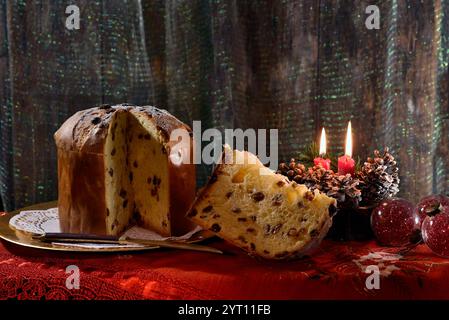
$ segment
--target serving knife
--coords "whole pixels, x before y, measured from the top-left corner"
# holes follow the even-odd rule
[[[154,247],[154,246],[159,247],[206,252],[222,254],[223,252],[217,249],[207,246],[184,242],[168,240],[156,240],[134,239],[128,237],[124,238],[120,238],[115,236],[104,236],[89,234],[59,233],[44,233],[42,234],[32,234],[32,239],[44,242],[83,243],[108,244],[124,245],[135,244]]]

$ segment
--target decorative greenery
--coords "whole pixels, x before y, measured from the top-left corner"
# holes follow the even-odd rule
[[[331,170],[327,170],[320,166],[314,166],[314,159],[319,156],[319,149],[317,144],[311,144],[304,152],[299,154],[297,158],[292,159],[288,162],[280,162],[277,173],[284,175],[291,181],[305,185],[312,190],[318,190],[337,200],[339,204],[340,208],[349,207],[356,208],[361,204],[366,207],[378,203],[384,199],[391,197],[399,192],[399,179],[397,163],[386,147],[382,153],[378,150],[374,150],[374,157],[368,157],[366,161],[362,164],[360,158],[355,159],[355,175],[338,175],[338,156],[334,154],[321,155],[325,158],[331,160]]]
[[[318,144],[314,142],[307,147],[305,151],[299,154],[296,159],[306,167],[314,167],[314,159],[319,156],[319,148]],[[333,153],[326,153],[323,157],[331,160],[331,168],[334,172],[338,172],[338,155]],[[361,170],[363,164],[359,156],[358,158],[354,158],[355,162],[355,170],[356,172]]]

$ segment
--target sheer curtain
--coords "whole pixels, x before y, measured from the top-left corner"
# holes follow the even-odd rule
[[[328,146],[333,152],[343,152],[346,124],[351,118],[355,135],[355,155],[365,158],[376,148],[389,147],[400,162],[401,195],[412,200],[433,192],[449,192],[449,110],[448,95],[449,1],[359,1],[293,0],[279,1],[259,0],[249,1],[211,0],[207,1],[165,0],[143,1],[131,0],[75,1],[80,10],[80,30],[67,30],[65,8],[74,1],[3,1],[0,6],[0,193],[6,210],[57,198],[56,155],[52,135],[62,122],[75,111],[103,103],[153,104],[165,108],[184,121],[201,120],[203,128],[279,128],[280,156],[285,159],[296,155],[317,138],[321,126],[325,126],[329,137]],[[368,30],[365,25],[366,7],[375,4],[380,9],[380,29]],[[200,182],[207,176],[207,169],[200,168]]]

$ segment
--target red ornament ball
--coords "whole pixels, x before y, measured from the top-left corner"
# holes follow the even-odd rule
[[[393,198],[382,201],[373,211],[371,217],[371,225],[374,235],[380,244],[390,246],[402,246],[414,243],[420,240],[420,228],[422,220],[416,211],[412,203],[404,199],[397,198]]]
[[[422,224],[422,236],[425,243],[433,252],[439,255],[444,257],[449,258],[449,206],[441,207],[436,211],[432,212],[432,215],[427,216],[424,220]]]
[[[441,195],[430,195],[423,198],[420,201],[417,205],[416,210],[423,222],[426,217],[430,215],[431,217],[435,213],[440,210],[440,207],[449,207],[449,197],[439,194]]]

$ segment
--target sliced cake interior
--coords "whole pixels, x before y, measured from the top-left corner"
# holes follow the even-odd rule
[[[317,191],[312,193],[306,186],[290,182],[284,176],[276,174],[267,168],[251,153],[231,150],[226,146],[222,158],[222,163],[217,166],[210,180],[207,185],[198,196],[188,215],[194,222],[214,232],[219,236],[240,247],[252,254],[272,259],[281,259],[299,257],[307,253],[320,242],[330,227],[332,220],[331,216],[335,209],[336,204],[335,200]]]
[[[128,114],[122,110],[120,110],[114,113],[104,147],[104,158],[106,171],[105,174],[105,188],[106,212],[106,227],[108,234],[117,235],[124,231],[128,225],[132,217],[133,203],[133,191],[129,179],[129,170],[127,164],[128,151],[127,140]],[[95,193],[95,190],[90,191]]]
[[[167,236],[171,235],[170,209],[174,206],[170,204],[169,165],[168,153],[162,141],[161,135],[153,122],[145,115],[132,112],[118,111],[114,113],[104,149],[106,177],[106,201],[107,211],[106,226],[109,234],[117,235],[121,233],[129,226],[130,222],[137,220],[144,227],[155,231],[162,235]]]
[[[168,160],[167,151],[162,143],[157,129],[153,123],[147,119],[147,116],[138,114],[130,113],[128,125],[128,135],[129,147],[128,156],[130,181],[134,196],[135,205],[144,227],[157,231],[161,235],[170,235],[170,221],[169,211],[170,207],[169,198],[169,179]]]

